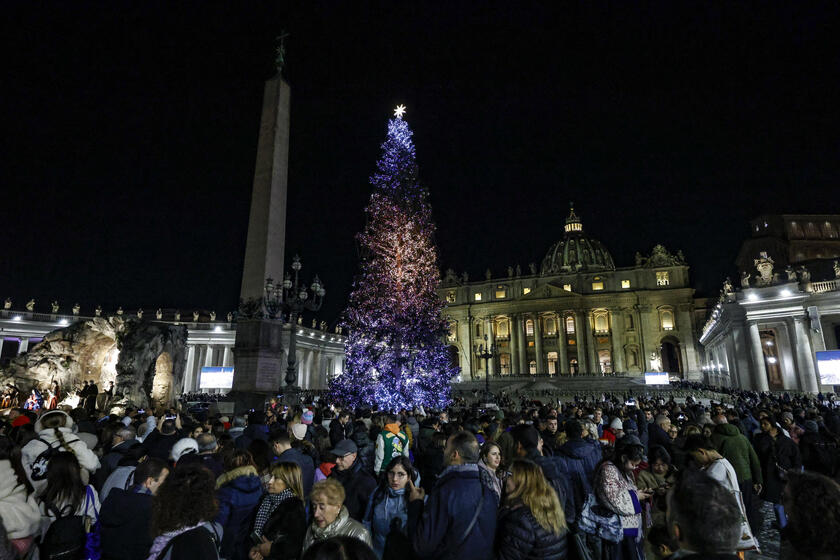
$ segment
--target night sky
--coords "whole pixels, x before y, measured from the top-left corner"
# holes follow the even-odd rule
[[[477,2],[416,3],[412,7],[312,1],[288,3],[49,3],[4,5],[0,216],[4,240],[0,264],[0,299],[11,295],[19,309],[32,296],[45,311],[48,300],[59,298],[65,311],[77,300],[88,314],[92,307],[215,309],[221,317],[235,306],[239,293],[264,79],[272,75],[276,35],[288,28],[286,76],[293,89],[286,256],[301,253],[306,279],[318,271],[328,290],[322,317],[333,322],[343,308],[358,264],[354,236],[362,227],[371,174],[394,106],[404,102],[415,137],[421,178],[431,191],[442,269],[466,270],[477,280],[488,266],[500,277],[508,264],[538,262],[559,237],[572,199],[587,231],[607,245],[618,266],[632,265],[634,252],[648,253],[657,242],[686,254],[698,294],[715,294],[748,233],[748,220],[761,213],[838,213],[840,102],[839,9],[837,3],[722,3],[716,7],[674,2],[583,2],[558,8],[552,3],[480,8]]]

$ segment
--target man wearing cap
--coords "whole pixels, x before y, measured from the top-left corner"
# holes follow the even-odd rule
[[[308,497],[314,481],[314,472],[315,466],[312,458],[297,448],[291,446],[291,439],[289,434],[285,432],[278,432],[270,438],[269,442],[273,452],[277,458],[276,463],[295,463],[300,467],[303,487],[305,497]],[[293,424],[292,429],[295,438],[302,439],[307,427],[302,424]]]
[[[364,516],[368,501],[377,485],[374,478],[362,468],[361,462],[356,461],[358,450],[357,445],[351,440],[345,439],[340,441],[330,453],[336,456],[336,465],[330,476],[342,484],[345,490],[345,499],[344,504],[347,508],[351,518],[361,522]]]

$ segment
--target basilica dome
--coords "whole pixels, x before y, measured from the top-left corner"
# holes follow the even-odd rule
[[[582,221],[575,215],[573,207],[566,221],[564,238],[552,245],[542,262],[541,275],[548,275],[574,272],[601,271],[615,270],[613,258],[601,242],[588,236],[583,230]]]

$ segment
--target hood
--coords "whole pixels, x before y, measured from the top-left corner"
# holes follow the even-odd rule
[[[35,422],[34,428],[34,432],[39,433],[45,429],[42,424],[43,418],[49,415],[63,415],[65,418],[65,427],[71,432],[74,425],[72,418],[66,413],[62,411],[58,410],[53,410],[44,415]]]
[[[25,502],[26,496],[26,491],[25,487],[19,484],[15,473],[9,460],[3,459],[5,460],[0,460],[0,500],[4,499],[13,495],[22,493],[23,499]]]
[[[735,425],[731,424],[720,424],[716,426],[715,431],[717,433],[726,436],[736,436],[741,434],[740,430]]]
[[[251,466],[243,466],[224,473],[217,478],[216,487],[218,489],[224,486],[228,486],[244,492],[250,492],[255,486],[261,489],[261,482],[255,467]]]
[[[119,527],[133,522],[144,510],[150,513],[153,496],[149,494],[142,493],[138,493],[120,488],[113,488],[109,493],[106,500],[101,509],[101,522],[104,527]]]

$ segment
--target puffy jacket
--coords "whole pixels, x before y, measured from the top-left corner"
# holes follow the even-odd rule
[[[343,471],[337,469],[333,469],[330,477],[341,483],[345,491],[345,499],[344,504],[350,515],[353,519],[360,521],[363,519],[369,499],[376,486],[376,482],[372,475],[365,471],[357,459],[351,467]]]
[[[153,543],[151,535],[151,518],[152,498],[150,494],[136,492],[119,488],[114,488],[103,502],[100,512],[102,560],[145,560]]]
[[[41,518],[39,507],[33,495],[27,495],[27,490],[25,486],[20,484],[9,460],[0,460],[0,517],[9,539],[19,539],[39,534]]]
[[[254,467],[246,466],[234,469],[225,473],[217,479],[217,496],[219,503],[219,511],[215,520],[222,526],[224,531],[221,548],[221,557],[231,560],[245,560],[248,555],[249,543],[248,539],[252,517],[263,493],[262,483]]]
[[[410,502],[408,516],[408,533],[411,537],[414,550],[418,558],[441,560],[486,560],[492,557],[497,520],[496,513],[498,502],[488,474],[475,464],[449,466],[441,474],[425,505],[421,499]],[[476,522],[468,534],[467,529],[477,511],[478,515]],[[483,494],[482,510],[476,510]]]
[[[739,482],[751,480],[753,484],[762,484],[763,480],[759,458],[749,441],[734,424],[718,424],[710,437],[713,444],[723,457],[727,459],[734,468]]]
[[[560,453],[582,459],[587,480],[591,483],[596,469],[603,456],[601,444],[596,440],[590,439],[577,438],[568,440],[560,449]]]
[[[323,528],[318,527],[314,522],[308,528],[304,538],[303,551],[304,552],[315,543],[335,537],[342,536],[352,537],[362,541],[369,546],[371,545],[371,540],[369,531],[360,523],[350,517],[347,509],[343,505],[335,521],[329,525]]]
[[[305,498],[309,496],[312,487],[314,482],[314,472],[315,468],[312,458],[304,453],[298,448],[290,448],[282,453],[278,458],[277,463],[293,463],[298,465],[301,470],[301,477]]]
[[[537,522],[529,508],[520,503],[511,508],[503,508],[500,512],[495,547],[495,560],[561,560],[567,558],[567,530],[559,536],[548,531]]]
[[[48,445],[59,451],[67,451],[65,447],[61,445],[53,427],[38,431],[38,439],[34,439],[28,442],[22,449],[21,461],[28,477],[35,488],[36,494],[40,494],[46,487],[46,479],[36,481],[32,480],[32,467],[39,455],[47,449]],[[88,476],[99,468],[100,464],[98,457],[89,449],[85,443],[74,434],[70,428],[60,427],[59,430],[64,441],[73,453]],[[83,474],[83,480],[87,477]]]
[[[370,531],[372,540],[372,548],[379,558],[383,556],[386,540],[393,527],[394,519],[398,520],[398,528],[405,533],[407,529],[407,520],[408,510],[405,489],[396,490],[387,487],[381,495],[379,490],[375,491],[371,496],[364,519],[364,525]]]

